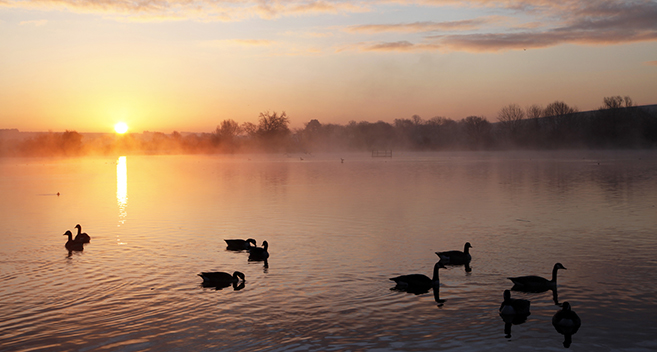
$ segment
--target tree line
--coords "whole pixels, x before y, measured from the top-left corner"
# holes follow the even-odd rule
[[[302,129],[289,129],[290,121],[286,113],[260,112],[257,124],[247,122],[240,124],[231,119],[223,120],[212,133],[182,134],[178,132],[167,134],[158,132],[118,136],[108,135],[88,140],[75,131],[43,134],[10,146],[0,140],[0,152],[4,155],[70,156],[94,154],[139,153],[149,154],[282,152],[293,153],[386,150],[405,150],[428,151],[454,150],[561,149],[597,148],[657,148],[657,110],[654,106],[643,107],[635,105],[630,97],[613,96],[603,98],[603,105],[595,111],[581,112],[561,101],[556,101],[546,106],[534,105],[523,108],[516,104],[510,104],[500,109],[495,123],[482,116],[469,116],[459,121],[444,117],[435,117],[425,120],[416,114],[406,119],[396,119],[391,123],[380,121],[374,123],[352,121],[345,125],[320,123],[317,119],[311,119]]]

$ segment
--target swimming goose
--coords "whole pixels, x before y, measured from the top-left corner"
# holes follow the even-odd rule
[[[514,284],[512,290],[531,292],[542,292],[551,289],[556,291],[557,283],[557,270],[562,269],[567,270],[561,263],[556,263],[553,268],[552,275],[552,279],[548,280],[545,278],[537,276],[525,276],[519,277],[509,278]]]
[[[70,230],[68,230],[62,235],[67,236],[68,236],[68,240],[65,244],[65,248],[69,250],[70,251],[83,251],[84,247],[83,246],[83,242],[75,241],[72,236],[72,234]]]
[[[565,339],[563,343],[564,347],[568,348],[572,342],[572,335],[577,332],[581,325],[581,320],[577,314],[573,311],[571,309],[569,302],[564,302],[561,310],[554,315],[552,320],[552,324],[559,333],[565,335]]]
[[[499,309],[499,315],[505,323],[504,332],[506,338],[511,338],[511,331],[512,325],[518,325],[526,322],[527,318],[530,314],[530,301],[522,299],[511,299],[509,290],[504,290],[504,300]]]
[[[469,252],[469,248],[473,248],[469,242],[465,242],[464,249],[463,251],[453,250],[452,251],[436,252],[436,253],[444,264],[453,265],[459,265],[468,264],[471,260],[471,256]]]
[[[78,224],[74,227],[77,228],[78,232],[74,240],[77,242],[85,243],[89,243],[90,241],[90,236],[86,233],[82,233],[81,230],[81,226],[82,225]]]
[[[446,268],[440,260],[434,265],[433,274],[433,278],[430,278],[422,274],[414,274],[404,275],[392,278],[389,279],[397,283],[396,289],[404,290],[410,292],[415,292],[419,293],[428,292],[429,289],[439,287],[439,268]]]
[[[230,286],[232,284],[237,289],[237,283],[242,279],[241,287],[244,283],[245,278],[244,274],[238,271],[236,271],[231,275],[225,272],[203,272],[197,275],[203,279],[202,285],[205,287],[214,287],[218,289]]]
[[[260,261],[265,260],[269,257],[268,248],[268,242],[263,240],[262,247],[253,247],[249,249],[249,260],[254,261]]]
[[[245,240],[241,239],[231,239],[223,240],[226,242],[228,251],[229,250],[247,250],[251,248],[256,246],[256,240],[250,238],[250,239]]]
[[[499,315],[530,315],[530,301],[523,299],[512,299],[511,296],[510,290],[504,290],[504,300],[499,309]]]

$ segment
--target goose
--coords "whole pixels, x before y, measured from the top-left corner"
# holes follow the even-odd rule
[[[512,299],[510,296],[511,294],[509,290],[504,290],[504,300],[499,309],[499,314],[505,324],[504,328],[505,338],[511,338],[511,331],[512,325],[518,325],[526,322],[527,318],[530,314],[530,301],[522,299]]]
[[[83,246],[83,242],[75,241],[72,236],[72,234],[70,230],[68,230],[62,235],[67,236],[68,236],[68,240],[65,244],[65,248],[70,251],[83,251],[84,247]]]
[[[268,242],[263,240],[262,247],[253,247],[249,249],[249,260],[254,261],[260,261],[265,260],[269,257],[268,248]]]
[[[223,241],[225,241],[227,245],[227,249],[232,250],[247,250],[251,248],[256,246],[256,240],[250,238],[246,240],[240,239],[228,239]]]
[[[555,314],[552,319],[552,324],[558,332],[565,336],[564,344],[563,342],[564,347],[568,348],[572,342],[572,335],[577,332],[581,325],[581,320],[577,314],[573,311],[571,309],[569,302],[564,302],[561,310],[556,313]]]
[[[78,242],[85,243],[89,243],[90,241],[90,236],[86,233],[82,233],[81,230],[81,226],[82,225],[78,224],[74,227],[77,228],[78,232],[75,238],[75,241]]]
[[[511,294],[510,290],[504,290],[504,300],[499,309],[499,315],[523,315],[527,316],[530,315],[530,301],[523,299],[515,299],[511,298]]]
[[[509,278],[514,284],[512,290],[531,292],[541,292],[549,290],[556,290],[557,284],[557,270],[562,269],[567,270],[561,263],[556,263],[553,268],[552,273],[552,279],[548,280],[545,278],[537,276],[526,276]]]
[[[245,275],[237,270],[231,275],[225,272],[203,272],[197,275],[203,279],[202,285],[205,287],[214,287],[218,289],[222,288],[227,287],[232,284],[237,288],[237,283],[242,279],[241,287],[244,283]]]
[[[436,252],[436,253],[444,264],[454,265],[458,265],[469,264],[471,260],[471,256],[469,252],[469,248],[473,248],[469,242],[465,242],[464,249],[463,251],[453,250],[452,251]]]
[[[396,283],[395,289],[404,290],[410,292],[422,293],[427,291],[432,288],[436,289],[439,285],[439,268],[446,268],[440,260],[434,265],[433,274],[433,278],[430,278],[422,274],[412,274],[389,278]]]

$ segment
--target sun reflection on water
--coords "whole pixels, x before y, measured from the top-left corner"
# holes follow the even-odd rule
[[[128,201],[127,192],[127,160],[126,156],[120,156],[117,161],[117,190],[116,194],[117,198],[117,202],[119,213],[119,218],[118,227],[124,224],[127,216],[127,199]],[[120,239],[117,233],[117,244],[125,244]]]

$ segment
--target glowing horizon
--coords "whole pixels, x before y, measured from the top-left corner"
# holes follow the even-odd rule
[[[597,109],[606,96],[629,96],[639,105],[657,104],[657,3],[650,0],[614,0],[601,3],[577,0],[559,2],[482,0],[396,1],[273,1],[265,3],[253,0],[240,2],[200,0],[192,2],[167,0],[160,3],[108,1],[101,7],[89,0],[52,2],[0,0],[0,45],[4,48],[0,68],[0,128],[17,128],[22,131],[73,130],[81,132],[110,132],[114,126],[106,122],[124,120],[132,131],[170,131],[211,132],[225,119],[257,123],[260,111],[286,111],[293,128],[301,128],[313,118],[323,123],[346,124],[350,121],[388,122],[417,115],[427,119],[438,116],[459,120],[475,114],[496,122],[498,110],[511,103],[525,106],[563,101],[583,111]]]

